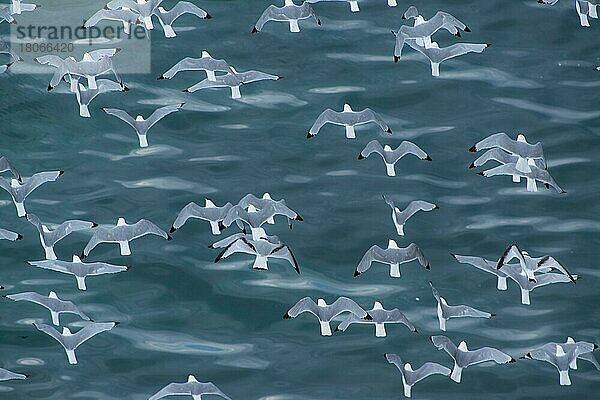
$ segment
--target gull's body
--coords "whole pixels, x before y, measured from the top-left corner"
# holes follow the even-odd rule
[[[128,91],[129,89],[125,86],[119,83],[105,79],[99,79],[97,82],[97,89],[88,89],[83,85],[78,83],[75,93],[79,108],[79,116],[88,118],[90,117],[89,106],[92,100],[102,93],[106,93],[116,91]]]
[[[305,3],[309,3],[330,2],[345,2],[349,3],[351,11],[356,12],[360,11],[359,7],[358,0],[305,0]],[[388,4],[392,4],[397,0],[388,0]]]
[[[123,24],[123,31],[126,35],[130,33],[130,25],[137,25],[141,23],[140,14],[137,13],[127,8],[117,9],[113,10],[109,9],[102,9],[93,14],[89,19],[84,22],[84,28],[95,26],[100,22],[104,20],[110,20],[120,22]]]
[[[303,220],[298,214],[286,207],[284,208],[279,208],[272,204],[268,204],[259,210],[251,204],[246,209],[239,205],[231,207],[223,221],[224,226],[228,227],[235,221],[244,222],[250,226],[254,240],[258,240],[260,237],[258,228],[269,221],[273,220],[274,216],[279,215],[285,215],[288,219],[299,220]]]
[[[0,156],[0,173],[9,172],[13,175],[13,177],[19,181],[21,181],[21,175],[8,159],[4,156]]]
[[[87,276],[92,276],[117,273],[127,271],[128,267],[99,262],[83,263],[79,256],[73,255],[72,262],[57,260],[32,261],[28,262],[29,265],[44,269],[52,270],[58,272],[74,275],[77,282],[78,289],[82,290],[86,290],[86,282],[85,280]]]
[[[585,354],[593,352],[597,347],[597,345],[590,343],[581,342],[577,343],[573,343],[569,346],[560,344],[552,343],[531,351],[525,356],[525,358],[548,362],[549,363],[556,367],[559,373],[559,382],[561,386],[571,385],[569,373],[570,366],[573,365],[581,354]]]
[[[503,291],[507,290],[507,276],[502,269],[497,269],[497,262],[485,259],[481,257],[473,256],[466,256],[453,254],[451,253],[452,257],[453,257],[459,262],[465,264],[469,264],[483,271],[487,272],[496,276],[497,278],[497,289]]]
[[[179,213],[172,226],[170,232],[172,233],[184,225],[189,218],[197,218],[202,220],[209,221],[213,235],[217,235],[221,233],[222,222],[233,205],[228,202],[225,205],[217,207],[211,200],[205,198],[205,206],[202,207],[193,202],[188,203]]]
[[[352,323],[367,324],[375,325],[375,337],[386,337],[385,324],[394,323],[399,323],[404,324],[407,328],[413,332],[417,332],[415,327],[402,312],[395,308],[391,310],[385,310],[380,302],[375,301],[373,308],[366,312],[371,316],[372,320],[365,320],[359,317],[354,314],[350,314],[345,320],[340,323],[336,329],[336,331],[345,331]]]
[[[201,57],[199,58],[186,57],[177,63],[157,79],[171,79],[178,73],[184,71],[205,71],[209,81],[216,81],[216,77],[215,72],[231,72],[231,68],[225,60],[219,59],[215,59],[206,51],[202,51]]]
[[[531,165],[535,165],[537,168],[546,169],[546,163],[542,147],[541,142],[533,144],[528,143],[525,137],[522,133],[518,134],[516,141],[503,132],[500,132],[483,139],[471,147],[469,151],[474,152],[486,149],[490,150],[481,156],[470,166],[479,166],[491,159],[501,162],[501,164],[509,164],[516,163],[517,170],[521,172],[528,173],[532,172]],[[521,176],[516,174],[511,177],[515,183],[520,182]],[[531,186],[531,181],[527,183]]]
[[[411,397],[412,386],[421,380],[429,376],[437,374],[447,376],[451,374],[451,370],[448,368],[437,363],[429,362],[426,363],[416,370],[413,370],[410,363],[403,364],[403,362],[399,355],[386,353],[384,355],[388,363],[395,365],[397,367],[401,374],[405,397]]]
[[[513,259],[517,259],[523,271],[532,282],[536,281],[535,273],[538,272],[546,273],[553,269],[557,270],[569,278],[574,283],[576,282],[574,277],[557,261],[553,258],[549,256],[545,256],[536,258],[531,257],[527,252],[520,250],[518,246],[513,244],[508,247],[500,258],[497,264],[497,269],[501,269],[503,265],[510,263]]]
[[[291,225],[291,220],[303,221],[303,218],[296,212],[288,207],[284,199],[278,200],[273,200],[269,193],[264,193],[261,199],[252,194],[248,194],[243,197],[238,203],[238,205],[245,209],[248,209],[250,205],[254,206],[258,210],[269,207],[273,207],[275,211],[288,214],[294,217],[290,219],[288,216],[288,221]],[[268,224],[275,224],[274,218],[266,220]]]
[[[86,246],[83,251],[83,256],[87,257],[91,251],[100,243],[115,243],[119,244],[121,256],[131,255],[131,251],[128,242],[149,234],[159,236],[168,240],[172,239],[169,235],[149,220],[142,219],[134,224],[127,224],[124,218],[119,218],[117,222],[116,226],[108,228],[102,227],[97,228],[94,234]]]
[[[16,373],[3,368],[0,368],[0,381],[17,380],[23,380],[27,378],[27,375]]]
[[[268,270],[268,259],[271,258],[283,259],[289,262],[294,268],[298,274],[301,272],[295,257],[287,245],[283,243],[275,236],[262,237],[258,239],[247,238],[246,235],[239,237],[233,234],[233,237],[225,239],[213,245],[216,247],[220,247],[224,244],[223,241],[231,241],[215,259],[215,263],[235,253],[247,253],[255,256],[255,260],[253,265],[253,269],[264,270]]]
[[[130,114],[123,110],[111,108],[103,108],[102,110],[107,114],[115,116],[134,128],[138,137],[140,147],[148,147],[147,134],[150,129],[151,128],[164,117],[181,109],[185,103],[178,104],[164,106],[157,109],[147,118],[145,120],[141,115],[137,115],[134,119]]]
[[[104,323],[97,323],[93,322],[73,334],[66,326],[61,333],[51,326],[44,324],[33,324],[38,330],[47,334],[61,344],[65,350],[68,358],[69,364],[77,364],[77,361],[75,351],[79,346],[97,334],[110,330],[118,324],[114,322]]]
[[[431,19],[425,20],[418,13],[415,7],[411,6],[403,16],[404,19],[409,18],[415,18],[415,22],[414,26],[404,25],[396,32],[392,31],[396,38],[394,53],[394,61],[397,62],[401,57],[402,50],[405,44],[415,43],[416,45],[425,49],[431,48],[435,42],[431,42],[431,36],[439,30],[444,29],[457,36],[460,36],[460,30],[470,33],[470,29],[463,23],[455,17],[448,13],[439,10]]]
[[[404,210],[400,210],[394,203],[392,200],[382,196],[385,202],[389,205],[392,210],[391,217],[397,232],[398,236],[404,236],[404,226],[407,220],[411,217],[416,213],[420,211],[431,211],[438,208],[435,204],[420,200],[411,201]]]
[[[555,181],[547,170],[538,168],[532,161],[528,161],[531,172],[527,173],[518,170],[517,163],[509,164],[504,164],[482,172],[477,174],[487,177],[502,175],[512,176],[515,182],[515,176],[521,177],[527,179],[527,191],[532,192],[538,192],[536,181],[539,181],[549,188],[551,186],[560,194],[566,193]]]
[[[41,244],[45,252],[45,256],[47,260],[56,260],[57,258],[53,248],[55,244],[73,232],[89,229],[96,227],[98,225],[93,222],[78,220],[69,220],[62,223],[52,230],[47,225],[42,223],[40,219],[35,214],[29,213],[25,216],[29,222],[37,228],[39,235]]]
[[[293,0],[285,0],[284,7],[278,7],[271,5],[266,8],[254,26],[252,32],[253,33],[259,32],[268,21],[275,21],[288,22],[289,26],[290,32],[301,32],[297,21],[311,18],[319,25],[321,24],[320,20],[308,2],[305,2],[301,5],[295,5]]]
[[[387,249],[383,249],[377,245],[373,245],[365,254],[356,268],[354,275],[355,277],[367,271],[371,266],[372,262],[377,262],[390,265],[390,277],[401,277],[399,265],[410,261],[417,260],[422,267],[429,270],[430,268],[429,262],[416,244],[412,243],[405,248],[399,248],[397,244],[394,240],[389,240]]]
[[[224,75],[216,76],[214,80],[206,79],[184,90],[184,92],[194,92],[201,89],[212,88],[222,88],[229,87],[231,91],[231,98],[236,99],[241,98],[240,85],[263,80],[280,80],[279,76],[252,70],[244,72],[237,72],[234,67],[230,67],[231,71]]]
[[[409,39],[404,42],[415,50],[426,56],[430,60],[431,66],[432,76],[436,77],[439,76],[439,69],[441,62],[456,57],[470,53],[482,53],[490,44],[468,43],[457,43],[440,49],[439,46],[436,42],[431,42],[431,47],[427,48],[418,45],[414,39]]]
[[[402,141],[400,145],[396,149],[392,149],[389,145],[382,146],[378,140],[371,140],[361,152],[358,157],[359,160],[369,157],[373,153],[379,154],[382,158],[386,166],[386,172],[388,176],[396,176],[395,167],[395,163],[406,155],[410,154],[414,155],[423,160],[431,161],[431,159],[420,147],[409,141]]]
[[[28,301],[42,306],[50,311],[53,324],[59,327],[60,323],[60,314],[67,313],[78,315],[82,320],[90,321],[90,319],[87,315],[80,311],[76,305],[70,301],[61,300],[54,291],[51,291],[47,297],[34,292],[24,292],[4,296],[15,301]]]
[[[0,240],[7,240],[11,241],[22,240],[23,236],[15,232],[0,228]]]
[[[300,314],[305,312],[309,312],[317,317],[320,323],[321,336],[331,336],[331,332],[330,321],[336,316],[345,312],[349,312],[360,318],[371,319],[370,315],[355,302],[351,299],[346,297],[340,297],[330,305],[327,305],[324,299],[318,299],[317,304],[309,297],[305,297],[300,300],[284,315],[284,319],[294,318]]]
[[[19,15],[23,12],[33,11],[40,6],[36,4],[26,3],[22,3],[22,1],[20,0],[12,0],[11,2],[10,9],[10,13],[14,15]]]
[[[199,382],[193,375],[189,375],[187,383],[171,383],[166,386],[148,399],[149,400],[158,400],[168,396],[187,395],[191,396],[195,400],[201,400],[203,395],[217,395],[227,400],[231,400],[231,398],[225,394],[215,385],[211,382]]]
[[[329,109],[327,109],[321,113],[311,128],[306,138],[311,138],[317,135],[321,128],[328,123],[344,126],[346,133],[346,138],[352,139],[356,137],[354,126],[370,123],[374,123],[380,127],[383,131],[391,134],[392,132],[387,124],[380,115],[376,113],[369,108],[359,111],[353,111],[349,104],[344,104],[343,111],[340,112]]]
[[[159,22],[162,26],[165,37],[170,38],[177,36],[172,26],[172,25],[176,19],[185,14],[194,15],[202,19],[210,19],[211,17],[207,12],[194,4],[186,1],[180,1],[170,10],[166,10],[162,7],[157,7],[153,14],[158,17]]]
[[[438,350],[444,350],[454,359],[454,366],[450,376],[453,381],[460,383],[463,369],[469,366],[478,364],[483,362],[492,361],[498,364],[503,364],[516,362],[511,356],[491,347],[485,347],[474,350],[468,350],[466,342],[462,341],[457,347],[448,337],[441,335],[431,336],[431,340]]]
[[[16,24],[16,20],[14,19],[12,11],[10,7],[3,7],[5,8],[0,8],[0,23],[4,21],[5,21],[12,24]]]
[[[146,1],[142,0],[113,0],[106,4],[106,8],[113,10],[126,8],[140,15],[140,18],[144,25],[146,29],[150,30],[153,29],[152,16],[156,11],[158,7],[162,2],[164,0],[150,0]]]
[[[462,305],[452,306],[448,304],[445,298],[441,297],[437,290],[430,281],[429,283],[431,287],[433,295],[437,302],[437,315],[439,322],[439,326],[442,331],[446,331],[446,322],[451,318],[462,318],[466,317],[479,318],[490,318],[495,315],[466,305]]]
[[[521,292],[521,303],[524,305],[530,305],[530,292],[539,287],[557,283],[567,283],[578,279],[577,275],[568,276],[563,274],[551,273],[544,273],[536,276],[535,280],[531,280],[523,270],[520,265],[514,265],[504,264],[500,270],[519,285]]]
[[[17,179],[8,179],[0,177],[0,188],[3,189],[10,194],[17,211],[17,216],[22,217],[26,215],[26,211],[24,203],[25,199],[36,189],[47,182],[54,182],[58,177],[62,175],[64,171],[50,171],[46,172],[39,172],[28,178],[24,178],[22,183]]]

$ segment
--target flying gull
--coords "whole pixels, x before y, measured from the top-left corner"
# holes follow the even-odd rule
[[[202,19],[208,19],[213,18],[207,12],[194,4],[186,1],[180,1],[170,10],[166,10],[162,7],[157,7],[157,9],[152,13],[157,16],[160,24],[162,26],[165,37],[170,38],[177,36],[172,26],[172,25],[176,19],[185,14],[190,14]]]
[[[186,223],[189,218],[197,218],[202,220],[209,221],[213,235],[217,235],[221,233],[221,228],[225,229],[222,223],[232,205],[229,201],[225,205],[218,207],[209,199],[205,199],[205,207],[198,206],[195,202],[190,202],[180,211],[171,228],[170,233],[174,232]]]
[[[375,301],[373,308],[367,312],[372,318],[372,320],[366,320],[357,316],[354,314],[350,314],[346,319],[341,322],[335,330],[344,332],[350,325],[354,323],[375,325],[375,337],[386,337],[385,324],[394,323],[400,323],[404,325],[413,332],[418,333],[418,331],[405,315],[396,308],[389,310],[385,310],[380,302]]]
[[[110,20],[120,22],[123,24],[123,31],[126,35],[130,33],[130,25],[136,25],[141,24],[140,15],[132,10],[125,8],[113,10],[109,9],[102,9],[98,11],[85,21],[83,25],[84,28],[95,26],[103,20]]]
[[[485,259],[481,257],[473,256],[468,256],[458,255],[450,253],[452,257],[456,259],[460,263],[469,264],[479,269],[494,275],[497,277],[497,289],[502,291],[507,290],[507,276],[502,269],[498,270],[497,267],[497,262]]]
[[[97,89],[88,89],[78,82],[75,93],[79,108],[79,116],[89,118],[90,116],[89,109],[89,105],[93,99],[97,97],[99,94],[117,91],[128,91],[129,89],[125,86],[119,83],[105,79],[99,79],[97,82]]]
[[[49,296],[44,296],[34,292],[24,292],[3,296],[15,301],[28,301],[42,306],[46,308],[50,311],[53,324],[59,327],[60,323],[59,317],[61,313],[68,313],[75,314],[84,320],[90,321],[90,319],[87,315],[80,311],[76,305],[70,301],[61,300],[54,291],[50,291]]]
[[[445,298],[441,297],[437,290],[430,281],[429,283],[431,287],[433,295],[437,302],[437,314],[441,331],[446,331],[446,322],[451,318],[462,318],[466,317],[481,318],[490,318],[496,315],[494,314],[479,310],[469,306],[465,305],[452,306],[448,304]]]
[[[253,240],[256,240],[260,238],[258,229],[264,224],[273,219],[274,216],[279,215],[285,215],[288,219],[301,220],[303,219],[296,213],[288,208],[279,208],[272,204],[268,204],[259,210],[254,205],[250,204],[247,209],[239,205],[231,207],[223,221],[223,226],[228,227],[235,221],[239,221],[248,224],[251,228]]]
[[[24,238],[21,234],[14,232],[1,228],[0,229],[0,240],[7,240],[12,241],[21,240]]]
[[[392,213],[391,217],[396,229],[398,236],[404,236],[404,226],[407,220],[413,216],[416,213],[420,211],[431,211],[440,208],[434,204],[421,200],[411,201],[404,210],[400,210],[399,208],[395,206],[393,200],[386,198],[385,195],[382,195],[383,199],[388,205],[392,209]]]
[[[384,355],[389,364],[393,364],[397,367],[401,374],[405,397],[411,397],[412,386],[426,377],[437,374],[447,376],[451,374],[451,370],[448,368],[437,363],[429,362],[426,363],[416,370],[413,370],[410,363],[403,364],[403,362],[399,355],[387,353]]]
[[[416,244],[412,243],[404,248],[399,248],[397,244],[394,240],[388,240],[388,249],[383,249],[375,244],[365,253],[357,267],[354,274],[355,277],[367,271],[371,266],[372,262],[377,262],[390,265],[390,277],[401,277],[399,265],[405,263],[417,260],[421,266],[428,270],[430,269],[429,262]]]
[[[431,158],[420,147],[409,141],[402,141],[400,145],[396,149],[392,149],[389,145],[382,146],[377,140],[371,140],[359,154],[358,159],[361,160],[368,157],[373,153],[379,154],[382,158],[386,166],[386,171],[388,176],[396,176],[395,167],[395,163],[406,155],[410,154],[414,155],[423,160],[431,161]]]
[[[24,178],[22,183],[17,179],[13,178],[9,180],[0,176],[0,188],[3,189],[10,194],[17,210],[17,214],[20,218],[26,215],[26,211],[24,203],[25,199],[36,189],[47,182],[53,182],[65,172],[63,171],[49,171],[45,172],[39,172],[28,178]]]
[[[327,305],[324,299],[318,299],[316,304],[310,297],[304,297],[295,304],[282,318],[287,319],[294,318],[300,314],[306,312],[313,314],[319,319],[321,334],[323,336],[332,336],[330,321],[336,316],[345,312],[350,312],[358,317],[367,320],[372,320],[371,316],[355,302],[351,299],[346,297],[340,297],[331,304]]]
[[[215,385],[211,382],[199,382],[194,375],[189,375],[186,383],[171,383],[166,386],[148,399],[149,400],[157,400],[168,396],[185,395],[190,395],[195,400],[201,400],[201,397],[205,395],[217,395],[227,400],[231,400],[231,398],[225,394]]]
[[[355,130],[355,126],[370,123],[372,122],[376,124],[385,132],[392,134],[391,130],[387,124],[380,115],[368,108],[361,111],[353,111],[349,104],[344,104],[343,111],[338,112],[331,109],[327,109],[321,113],[309,131],[307,138],[311,138],[317,135],[320,130],[325,124],[329,123],[337,125],[341,125],[345,127],[346,134],[346,138],[356,138]]]
[[[289,22],[289,26],[290,32],[300,32],[298,21],[299,20],[312,18],[320,26],[321,22],[311,6],[310,6],[309,2],[305,2],[301,5],[295,5],[293,0],[285,0],[284,7],[276,7],[275,5],[271,5],[266,8],[252,29],[252,33],[260,32],[265,24],[270,21],[274,21]]]
[[[527,353],[527,354],[524,358],[537,360],[547,362],[556,367],[559,372],[559,382],[561,386],[566,386],[571,385],[569,373],[570,366],[574,363],[581,354],[585,354],[593,352],[598,347],[596,344],[583,342],[573,343],[565,349],[562,344],[548,344]]]
[[[214,80],[206,79],[182,91],[191,93],[201,89],[214,88],[222,88],[229,87],[231,91],[231,99],[237,99],[241,98],[240,86],[246,84],[263,80],[278,80],[282,77],[258,71],[252,70],[244,72],[237,72],[235,68],[231,66],[231,71],[224,75],[216,76]]]
[[[4,156],[0,156],[0,173],[6,172],[10,172],[16,180],[17,179],[20,183],[22,180],[21,175],[8,159]]]
[[[559,194],[567,193],[555,181],[547,170],[536,167],[532,160],[528,161],[531,172],[527,173],[518,170],[516,163],[508,164],[504,164],[482,172],[477,173],[485,177],[489,177],[503,175],[507,175],[513,177],[513,181],[515,180],[514,176],[522,177],[527,179],[527,184],[526,189],[530,192],[538,192],[536,181],[541,181],[548,189],[551,185]]]
[[[158,80],[165,79],[171,79],[178,73],[184,71],[205,71],[209,81],[216,81],[216,77],[215,72],[231,72],[230,66],[225,60],[213,58],[207,51],[202,51],[200,58],[186,57],[177,63],[158,78]]]
[[[360,11],[358,3],[358,0],[305,0],[305,3],[309,3],[330,2],[334,2],[332,1],[341,2],[345,2],[349,3],[351,11],[356,12]],[[390,4],[390,2],[395,2],[395,0],[388,0],[388,4]]]
[[[481,53],[491,44],[467,43],[457,43],[446,47],[440,48],[436,42],[431,42],[431,47],[427,48],[418,45],[414,39],[408,39],[404,42],[415,50],[426,56],[430,60],[431,66],[432,76],[438,77],[440,73],[439,71],[440,63],[446,60],[473,52],[476,53]]]

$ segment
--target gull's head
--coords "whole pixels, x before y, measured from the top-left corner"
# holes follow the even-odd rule
[[[327,305],[324,299],[320,298],[317,301],[317,305],[320,307],[325,307]]]
[[[192,382],[198,382],[194,375],[189,375],[188,378],[187,382],[189,383]]]
[[[54,299],[58,299],[57,295],[54,291],[50,291],[49,296],[47,297]]]
[[[216,207],[214,203],[209,199],[205,199],[205,207],[210,207],[212,208]]]
[[[404,366],[404,370],[406,371],[413,372],[413,371],[412,367],[410,363],[406,363]]]
[[[142,116],[141,115],[137,115],[135,119],[135,120],[139,122],[144,120]]]
[[[430,48],[434,48],[439,49],[439,44],[436,42],[432,42],[430,46]]]
[[[418,16],[419,16],[418,10],[415,6],[411,5],[405,12],[402,16],[404,20],[405,19],[415,18]]]
[[[144,0],[136,0],[136,3],[139,4],[144,4],[147,2]]]
[[[248,207],[247,211],[250,213],[256,212],[258,211],[256,207],[253,205],[251,203]]]
[[[91,55],[87,52],[83,55],[82,61],[93,61],[93,59]]]
[[[376,310],[382,310],[383,308],[382,304],[378,301],[375,301],[374,304],[373,309]]]
[[[293,0],[285,0],[284,6],[290,6],[294,5]]]
[[[266,232],[265,232],[264,228],[260,227],[256,228],[255,229],[255,233],[258,238],[266,238],[267,236]]]
[[[526,143],[526,139],[525,137],[521,132],[519,135],[518,133],[517,140],[519,142]]]
[[[166,10],[162,7],[158,7],[159,12],[162,13],[166,13]]]
[[[268,192],[265,192],[262,197],[262,199],[272,200],[272,198]]]
[[[395,240],[391,239],[388,242],[388,248],[392,248],[397,249],[399,248]]]
[[[72,334],[70,330],[68,329],[70,328],[64,327],[62,333],[63,336],[71,336]]]
[[[203,58],[211,57],[209,53],[206,51],[202,51],[201,56]]]
[[[533,166],[535,165],[535,161],[533,159],[529,158],[527,159],[527,163],[529,166]]]
[[[49,233],[50,232],[49,228],[45,225],[42,224],[42,231],[46,233]]]
[[[561,346],[557,344],[556,347],[556,356],[558,357],[565,356],[566,354]]]
[[[346,103],[345,105],[344,103],[343,110],[344,112],[348,112],[352,111],[352,109],[350,105]]]
[[[16,188],[20,186],[21,186],[18,180],[13,178],[14,179],[11,179],[10,183],[11,187]]]
[[[576,342],[575,341],[572,337],[568,337],[566,341],[566,343],[572,344]]]
[[[522,254],[525,256],[529,256],[529,253],[526,251],[522,251]]]
[[[392,148],[388,145],[386,144],[383,149],[384,149],[384,151],[388,152],[392,151]]]
[[[464,351],[468,351],[467,345],[465,341],[461,341],[458,347],[459,350]]]
[[[75,255],[73,255],[72,260],[73,263],[82,263],[82,262],[79,256]]]
[[[126,225],[126,222],[124,218],[120,217],[117,221],[116,227],[117,226],[122,226]]]

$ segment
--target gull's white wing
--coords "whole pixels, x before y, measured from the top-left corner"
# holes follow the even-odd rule
[[[313,125],[310,129],[308,136],[309,137],[316,135],[325,124],[329,123],[340,124],[340,113],[328,108],[321,113],[316,120]]]
[[[100,21],[105,20],[111,20],[135,23],[137,22],[140,16],[139,14],[129,9],[124,8],[118,10],[102,9],[93,14],[89,19],[85,21],[83,26],[86,28],[97,25]]]
[[[442,335],[435,335],[430,337],[431,341],[438,350],[443,350],[447,352],[454,360],[458,349],[454,343],[447,337]]]
[[[191,14],[196,16],[200,18],[210,18],[209,14],[204,10],[200,8],[194,4],[186,1],[178,1],[172,9],[164,12],[155,10],[154,14],[158,16],[166,25],[170,25],[179,17],[184,14]]]
[[[367,144],[360,153],[358,158],[361,159],[368,157],[371,153],[376,153],[382,156],[383,159],[384,155],[384,151],[382,145],[380,144],[378,140],[371,140],[371,141],[367,143]]]
[[[550,256],[545,256],[539,261],[538,266],[538,268],[550,268],[555,269],[566,275],[575,283],[575,279],[573,277],[566,268],[562,266],[559,262],[552,257]]]
[[[185,395],[191,395],[191,391],[189,383],[170,383],[148,399],[149,400],[156,400],[161,399],[168,396]]]
[[[23,380],[27,378],[27,376],[23,374],[16,373],[3,368],[0,368],[0,381],[13,380]]]
[[[156,109],[146,120],[147,125],[147,129],[149,129],[160,120],[166,116],[172,113],[179,111],[185,103],[182,103],[174,105],[169,105]]]
[[[41,324],[33,323],[36,329],[48,335],[53,338],[58,342],[64,347],[65,347],[63,336],[53,327],[46,324],[40,323]]]
[[[43,172],[37,173],[25,180],[21,189],[23,198],[27,197],[30,193],[43,184],[49,182],[53,182],[57,180],[59,176],[63,175],[63,171],[49,171],[47,172]]]
[[[252,245],[251,243],[247,241],[244,237],[238,239],[231,243],[221,251],[215,259],[215,263],[219,261],[224,258],[226,258],[230,255],[235,253],[239,253],[239,252],[248,254],[257,255],[256,249]]]
[[[132,127],[137,130],[136,124],[135,123],[135,119],[129,115],[126,111],[118,109],[110,108],[102,108],[103,111],[107,114],[112,115],[122,120],[128,124]]]
[[[485,312],[466,305],[460,305],[456,306],[446,306],[447,313],[449,318],[460,318],[464,317],[483,318],[489,318],[493,316],[491,313]]]
[[[437,374],[447,376],[451,374],[451,370],[444,366],[437,363],[431,362],[427,362],[420,367],[412,374],[411,378],[413,384],[429,376]]]
[[[438,208],[435,204],[420,200],[411,201],[407,207],[401,212],[406,220],[419,211],[431,211]]]
[[[468,365],[472,365],[488,361],[493,361],[498,364],[503,364],[516,361],[509,355],[504,353],[497,349],[489,347],[485,347],[475,350],[469,351],[465,354]]]
[[[264,72],[251,70],[244,72],[236,74],[241,77],[242,82],[245,84],[263,80],[277,80],[281,78],[276,75],[269,74]]]
[[[408,154],[412,154],[416,156],[421,159],[431,160],[427,153],[420,148],[420,147],[413,143],[409,141],[402,141],[401,143],[394,151],[398,158],[400,158]]]
[[[367,317],[368,313],[353,300],[349,298],[341,296],[330,305],[335,314],[334,316],[344,312],[350,312],[355,315],[361,318]]]
[[[304,312],[309,312],[313,314],[318,317],[319,313],[319,306],[309,297],[305,297],[300,300],[291,308],[288,311],[284,316],[284,318],[294,318],[298,315]]]
[[[232,243],[241,238],[247,236],[243,233],[237,233],[218,241],[209,246],[212,248],[221,248],[229,246]]]
[[[94,322],[86,326],[74,334],[72,335],[76,342],[74,349],[78,347],[83,343],[94,336],[98,334],[112,329],[117,324],[113,322],[107,323],[96,323]]]
[[[370,268],[373,261],[377,261],[380,262],[384,261],[384,258],[380,256],[386,251],[380,247],[374,244],[371,248],[369,248],[360,261],[355,271],[354,276],[358,276],[360,274],[365,272]]]
[[[2,228],[0,228],[0,239],[11,240],[9,241],[14,241],[22,239],[22,235],[19,234]]]
[[[261,31],[264,26],[267,22],[271,20],[282,21],[287,21],[288,19],[281,11],[281,9],[273,5],[271,5],[266,8],[257,21],[254,26],[253,32]]]
[[[383,131],[391,134],[392,132],[388,125],[380,115],[369,108],[366,108],[360,113],[365,120],[367,120],[371,122],[373,122],[379,126]]]
[[[150,234],[160,236],[166,239],[169,239],[169,235],[164,231],[152,222],[146,219],[142,219],[134,224],[129,226],[129,230],[128,234],[130,234],[130,240],[141,237],[145,235]]]
[[[67,220],[58,226],[56,229],[49,233],[51,239],[49,245],[52,245],[68,235],[73,232],[92,228],[98,225],[94,223],[89,221],[77,220]]]

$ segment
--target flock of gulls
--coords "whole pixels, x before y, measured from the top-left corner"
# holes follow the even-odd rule
[[[149,234],[168,240],[191,218],[208,222],[213,236],[237,228],[237,232],[208,246],[219,251],[215,263],[236,253],[249,255],[253,270],[268,270],[268,259],[283,259],[300,275],[300,266],[291,248],[278,237],[266,232],[277,220],[285,218],[291,229],[293,222],[303,220],[299,213],[290,208],[284,199],[274,200],[268,192],[259,197],[249,193],[235,204],[228,202],[220,206],[207,198],[202,206],[191,201],[178,213],[168,232],[145,218],[130,224],[122,217],[113,225],[72,219],[58,224],[49,223],[26,209],[26,200],[42,185],[59,180],[64,171],[44,171],[25,178],[6,157],[0,157],[0,186],[14,203],[17,216],[36,227],[45,257],[41,261],[28,261],[29,266],[74,276],[78,290],[86,290],[86,277],[125,272],[129,267],[101,262],[84,262],[85,258],[101,243],[118,244],[121,257],[132,255],[131,241]],[[526,191],[538,192],[537,182],[562,194],[566,193],[550,175],[541,143],[529,144],[521,132],[514,138],[505,133],[495,133],[474,144],[468,151],[481,153],[469,167],[478,169],[491,161],[498,165],[478,173],[484,177],[507,176],[516,184],[526,180]],[[556,283],[574,283],[579,279],[550,254],[539,254],[534,257],[511,242],[505,250],[487,259],[480,256],[451,254],[455,260],[496,276],[498,290],[507,291],[508,278],[520,288],[522,304],[530,305],[530,292],[540,287]],[[49,55],[36,58],[35,62],[55,68],[47,91],[65,82],[75,96],[81,117],[90,117],[90,103],[103,92],[128,90],[112,61],[120,49],[110,48],[86,52],[80,60]],[[283,319],[293,319],[305,313],[312,314],[318,320],[320,334],[327,337],[345,331],[353,324],[374,326],[375,337],[386,337],[386,324],[402,324],[412,332],[420,332],[398,308],[385,309],[381,301],[375,300],[371,309],[365,309],[351,298],[339,297],[328,304],[325,299],[304,297],[286,311]],[[395,37],[393,61],[399,62],[405,45],[430,59],[432,76],[439,76],[441,62],[468,53],[482,53],[490,44],[458,43],[442,48],[431,38],[442,29],[458,37],[471,30],[455,16],[441,10],[427,20],[411,5],[401,17],[409,23],[392,32]],[[52,325],[34,322],[34,328],[50,337],[63,347],[69,364],[77,364],[76,349],[90,339],[117,326],[118,322],[95,322],[71,301],[61,299],[52,289],[48,295],[32,292],[6,294],[6,299],[36,303],[49,311]],[[515,357],[492,347],[468,348],[465,341],[456,342],[443,335],[431,335],[430,340],[434,347],[447,353],[453,361],[446,366],[431,361],[415,369],[398,354],[386,353],[384,358],[399,370],[405,396],[410,398],[414,384],[432,375],[443,375],[460,384],[464,368],[486,362],[505,364],[515,362]],[[157,20],[167,38],[178,36],[172,25],[180,15],[191,14],[201,19],[211,19],[211,14],[191,3],[181,0],[168,11],[161,7],[162,0],[113,0],[85,20],[84,27],[90,27],[106,20],[121,22],[127,33],[134,24],[152,31]],[[233,99],[242,97],[240,88],[252,82],[281,79],[277,75],[251,70],[239,72],[224,60],[214,58],[205,50],[199,58],[186,57],[160,76],[158,80],[172,79],[182,71],[204,71],[206,78],[182,91],[191,93],[208,88],[228,88]],[[520,357],[547,362],[558,370],[560,385],[571,385],[569,371],[576,369],[579,358],[591,363],[600,371],[600,365],[592,355],[598,345],[569,338],[563,343],[546,343]],[[359,261],[354,272],[355,278],[364,275],[374,263],[388,265],[390,278],[401,278],[400,265],[415,262],[428,271],[431,263],[416,243],[401,247],[390,238],[385,249],[374,243]],[[352,13],[360,10],[358,0],[306,0],[301,5],[285,0],[283,6],[269,5],[250,31],[255,34],[267,29],[272,21],[288,23],[291,33],[301,32],[299,21],[308,20],[321,26],[321,20],[313,7],[322,2],[346,1]],[[393,133],[383,117],[369,108],[356,111],[347,103],[340,112],[328,108],[319,114],[306,136],[313,139],[325,124],[343,125],[347,139],[356,139],[355,126],[373,123],[385,133]],[[408,154],[432,162],[431,157],[415,143],[403,141],[395,147],[371,139],[357,156],[361,161],[376,152],[384,161],[387,176],[396,176],[396,163]],[[165,117],[181,110],[185,102],[158,108],[146,118],[116,108],[101,108],[105,113],[121,120],[135,130],[141,147],[148,146],[148,131]],[[445,332],[453,325],[448,320],[459,318],[492,318],[496,314],[466,305],[450,305],[430,280],[434,308],[441,332]],[[185,383],[170,383],[148,399],[153,400],[176,395],[188,395],[197,400],[206,395],[229,397],[211,382],[201,382],[190,374]],[[420,211],[429,212],[439,208],[434,204],[420,199],[398,206],[388,195],[381,198],[391,208],[391,219],[397,235],[404,238],[407,221]],[[62,240],[77,231],[89,232],[90,238],[80,254],[58,257],[55,247]],[[15,15],[36,9],[37,5],[14,0],[0,10],[0,21],[15,23]],[[576,0],[575,5],[583,26],[589,26],[588,17],[597,18],[596,1]],[[61,324],[61,314],[77,315],[86,325],[74,333]],[[0,368],[0,380],[27,379],[25,375]],[[25,239],[20,233],[0,229],[0,239],[12,241]],[[0,74],[22,58],[10,50],[0,52],[11,58],[0,70]],[[558,1],[539,0],[540,4],[553,4]],[[331,324],[336,318],[341,322],[332,330]],[[387,0],[390,7],[398,6],[395,0]],[[112,74],[115,80],[98,77]]]

